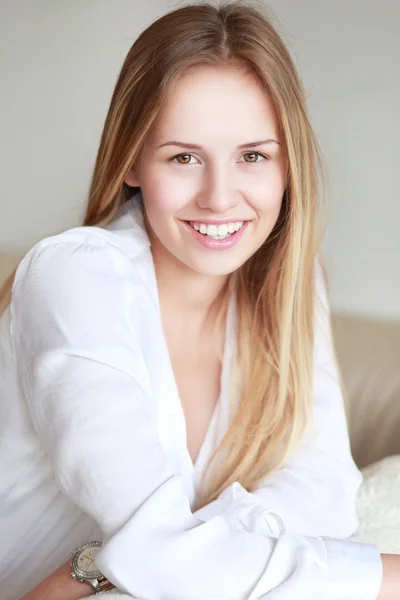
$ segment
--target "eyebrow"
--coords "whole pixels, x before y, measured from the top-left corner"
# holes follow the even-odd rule
[[[199,150],[204,149],[200,145],[192,143],[188,143],[177,141],[169,141],[157,147],[157,149],[166,146],[177,146],[185,148],[191,148]],[[239,145],[237,148],[240,149],[250,147],[255,147],[264,144],[269,144],[273,143],[281,145],[277,140],[270,138],[269,139],[251,142]]]

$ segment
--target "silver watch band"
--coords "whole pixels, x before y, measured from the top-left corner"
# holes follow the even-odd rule
[[[115,588],[115,586],[108,580],[104,577],[100,580],[99,578],[98,582],[99,582],[98,588],[95,593],[99,593],[103,591],[107,591]]]
[[[103,591],[108,591],[115,588],[115,586],[108,580],[103,576],[103,577],[96,579],[85,579],[82,581],[87,583],[94,589],[95,593],[95,594],[99,593]]]

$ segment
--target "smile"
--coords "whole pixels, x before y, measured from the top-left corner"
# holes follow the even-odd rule
[[[190,226],[201,234],[212,238],[216,240],[224,239],[230,236],[238,231],[243,227],[244,221],[233,221],[228,223],[224,223],[220,225],[212,224],[207,224],[199,222],[189,221]]]
[[[247,228],[252,222],[251,220],[245,220],[241,221],[232,221],[219,224],[217,223],[203,223],[199,221],[182,221],[183,226],[187,229],[198,243],[203,247],[209,250],[228,250],[237,245],[243,236]]]

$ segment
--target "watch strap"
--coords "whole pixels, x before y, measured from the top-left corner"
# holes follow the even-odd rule
[[[99,584],[96,590],[96,593],[99,593],[103,591],[108,591],[115,588],[115,586],[108,580],[105,577],[101,579],[99,577],[98,581],[98,585]]]

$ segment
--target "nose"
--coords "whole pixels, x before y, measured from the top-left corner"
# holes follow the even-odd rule
[[[197,198],[197,205],[201,208],[215,214],[223,213],[227,213],[240,203],[240,192],[235,188],[234,181],[234,175],[226,168],[210,168],[205,175],[204,185]]]

